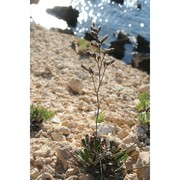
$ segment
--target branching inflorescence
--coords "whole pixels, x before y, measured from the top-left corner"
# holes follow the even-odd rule
[[[101,39],[99,39],[98,35],[101,29],[101,27],[96,28],[95,23],[93,23],[93,25],[91,27],[91,33],[95,40],[91,41],[91,43],[90,44],[98,50],[94,52],[88,51],[88,53],[89,55],[94,58],[97,66],[98,72],[98,77],[96,81],[96,78],[95,73],[92,67],[86,67],[86,66],[82,64],[81,67],[90,74],[93,84],[97,102],[97,106],[96,121],[96,131],[95,133],[97,138],[97,127],[98,119],[100,112],[100,99],[99,94],[102,83],[107,67],[113,63],[114,63],[115,60],[107,61],[105,59],[105,55],[115,50],[113,49],[115,48],[111,48],[103,50],[101,48],[102,44],[107,40],[108,36],[108,35],[105,36]]]

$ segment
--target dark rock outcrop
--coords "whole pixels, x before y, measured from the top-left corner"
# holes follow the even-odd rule
[[[114,48],[115,49],[112,53],[108,54],[111,55],[118,59],[120,59],[120,60],[124,57],[125,53],[125,44],[129,44],[131,43],[130,40],[127,35],[122,33],[121,31],[118,35],[118,40],[111,42],[110,48]]]
[[[124,4],[124,0],[111,0],[111,2],[113,2],[123,5]]]
[[[77,19],[79,15],[79,11],[76,10],[71,7],[73,6],[66,7],[62,7],[56,6],[52,9],[46,9],[46,11],[47,13],[52,15],[58,18],[58,19],[62,19],[66,21],[68,25],[68,26],[75,27],[77,23]]]
[[[30,0],[30,4],[38,4],[40,0]]]
[[[137,45],[134,49],[134,51],[141,53],[148,53],[149,55],[150,51],[150,42],[145,39],[145,38],[140,35],[138,35],[137,38]]]
[[[137,9],[141,10],[139,9],[141,9],[141,4],[139,2],[137,5]]]
[[[147,72],[147,74],[150,74],[150,55],[145,55],[138,53],[139,54],[135,54],[133,57],[132,64],[132,66],[141,70]]]
[[[49,30],[60,32],[58,33],[62,33],[74,35],[74,34],[73,30],[69,29],[71,30],[67,29],[63,29],[65,30],[58,28],[52,28]]]

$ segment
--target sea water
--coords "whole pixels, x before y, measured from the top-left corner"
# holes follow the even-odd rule
[[[146,40],[150,41],[150,0],[125,0],[123,5],[116,3],[110,0],[72,0],[66,1],[66,5],[61,3],[65,1],[55,0],[50,1],[46,0],[40,0],[39,4],[33,6],[31,15],[35,21],[48,28],[53,27],[61,28],[63,29],[67,28],[67,23],[52,16],[46,13],[46,8],[52,8],[55,6],[67,6],[72,5],[73,8],[79,11],[79,14],[77,26],[72,29],[75,35],[79,37],[84,37],[85,32],[90,32],[90,27],[92,24],[92,22],[95,22],[97,26],[101,25],[102,31],[101,29],[100,36],[108,35],[109,37],[104,46],[109,47],[111,42],[117,40],[117,32],[120,31],[126,34],[128,34],[134,44],[125,44],[125,55],[122,59],[127,63],[131,63],[132,57],[133,48],[136,43],[136,36],[140,35],[146,39]]]

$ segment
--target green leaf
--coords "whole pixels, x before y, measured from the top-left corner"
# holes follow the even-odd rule
[[[127,158],[128,155],[127,154],[125,151],[122,151],[119,153],[118,154],[115,158],[115,161],[119,161],[118,162],[123,160]]]
[[[100,145],[100,143],[98,139],[97,138],[94,142],[94,148],[95,152],[98,152]]]
[[[105,118],[103,113],[101,112],[100,112],[97,118],[97,123],[99,123],[103,122]]]
[[[112,152],[113,149],[114,141],[110,141],[110,149]]]
[[[85,155],[87,159],[90,158],[90,153],[88,149],[86,147],[84,150]]]
[[[85,139],[82,139],[81,141],[84,147],[88,147],[87,146]]]
[[[78,160],[84,163],[86,163],[86,159],[83,152],[80,150],[76,150],[75,153],[75,157],[78,159],[80,159]]]

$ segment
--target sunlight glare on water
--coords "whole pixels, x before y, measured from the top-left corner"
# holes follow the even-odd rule
[[[30,5],[30,14],[33,20],[37,23],[47,28],[55,27],[65,29],[68,27],[66,22],[51,15],[46,13],[46,9],[55,7],[56,6],[65,6],[67,7],[71,5],[73,9],[79,10],[78,22],[76,27],[71,27],[75,35],[79,37],[84,37],[84,33],[90,30],[90,26],[93,22],[101,26],[103,30],[101,32],[102,36],[107,34],[110,36],[106,42],[105,46],[108,47],[112,41],[116,40],[117,37],[113,36],[118,30],[120,31],[124,30],[127,33],[132,37],[139,35],[143,36],[146,40],[150,41],[150,16],[150,0],[125,0],[123,5],[115,3],[111,3],[111,0],[65,0],[67,1],[61,0],[40,0],[38,4],[34,6],[34,4]],[[124,58],[128,61],[130,55],[129,44],[126,49],[127,51],[127,57]]]

